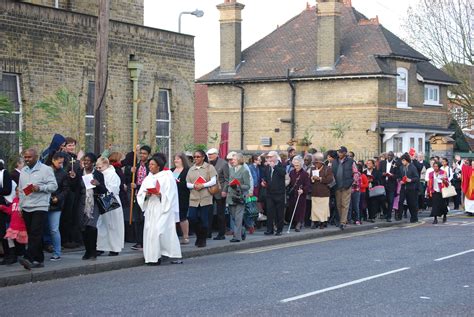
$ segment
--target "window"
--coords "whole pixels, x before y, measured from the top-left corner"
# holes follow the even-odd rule
[[[412,137],[410,139],[410,148],[415,148],[415,139],[416,138]]]
[[[403,138],[401,137],[394,137],[393,142],[393,151],[396,153],[403,153]]]
[[[423,152],[423,148],[424,140],[423,138],[418,138],[418,153],[422,153]]]
[[[156,143],[159,151],[167,155],[169,162],[170,158],[170,129],[171,121],[169,97],[169,90],[160,90],[159,93],[158,103],[156,111]]]
[[[0,95],[5,96],[10,102],[11,107],[5,108],[2,112],[0,108],[0,157],[5,158],[11,155],[20,153],[21,149],[19,134],[22,130],[22,108],[19,85],[19,78],[17,74],[3,73],[0,77]]]
[[[397,68],[397,75],[398,73],[397,80],[397,107],[404,108],[408,108],[408,72],[406,69],[402,68]]]
[[[439,100],[439,86],[433,85],[425,85],[424,90],[424,104],[429,105],[440,105]]]
[[[86,109],[85,122],[85,144],[86,152],[93,152],[94,148],[94,105],[95,85],[95,81],[89,81],[88,86],[88,92]]]

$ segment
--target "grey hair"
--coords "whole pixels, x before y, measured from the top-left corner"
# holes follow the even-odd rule
[[[302,157],[298,155],[296,156],[292,159],[292,162],[297,161],[301,164],[299,165],[302,166],[304,165],[304,161]]]
[[[243,165],[245,163],[244,161],[244,157],[242,153],[235,153],[234,156],[236,159],[239,165]]]

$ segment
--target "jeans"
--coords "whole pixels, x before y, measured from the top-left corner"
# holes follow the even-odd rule
[[[188,212],[188,219],[191,223],[195,225],[199,223],[202,228],[206,228],[207,231],[208,223],[209,210],[214,206],[212,205],[206,205],[208,206],[189,207]]]
[[[47,216],[47,211],[37,211],[29,212],[23,211],[23,216],[27,230],[28,238],[28,245],[27,249],[25,253],[25,258],[30,261],[44,262],[43,243],[43,230],[45,219]]]
[[[353,220],[356,221],[360,221],[360,210],[359,206],[360,202],[360,196],[361,196],[359,191],[355,191],[351,193],[351,199],[349,211],[348,216],[348,221],[349,223],[352,219],[352,215],[354,216]]]
[[[61,214],[61,211],[49,211],[48,214],[48,220],[50,232],[51,241],[54,249],[53,256],[57,256],[60,257],[61,255],[61,235],[59,231],[59,227]]]

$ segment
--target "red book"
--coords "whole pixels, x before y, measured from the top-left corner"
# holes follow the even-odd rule
[[[26,196],[30,195],[33,191],[33,184],[28,184],[24,189],[23,187],[23,191]]]
[[[406,184],[407,182],[407,176],[403,176],[402,180],[401,180],[403,184]]]
[[[233,185],[238,186],[242,184],[237,180],[237,179],[233,179],[229,184],[231,186],[235,186]]]
[[[156,181],[156,183],[155,187],[151,188],[147,188],[147,192],[151,194],[156,195],[160,194],[160,185],[158,181]]]
[[[205,184],[207,182],[202,176],[198,176],[200,177],[193,183],[196,184]]]

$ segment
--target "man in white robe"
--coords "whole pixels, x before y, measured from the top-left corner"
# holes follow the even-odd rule
[[[98,233],[97,242],[97,250],[104,251],[109,251],[109,255],[117,255],[124,247],[124,219],[122,206],[99,216],[97,224]],[[97,166],[100,166],[100,169],[104,176],[105,184],[106,187],[109,192],[113,193],[119,203],[120,203],[119,194],[121,181],[113,166],[109,166],[107,161],[98,159]]]
[[[144,180],[140,189],[137,195],[137,201],[144,213],[145,218],[143,242],[143,248],[145,263],[151,264],[155,263],[160,264],[162,256],[173,258],[182,258],[180,245],[176,230],[176,222],[179,222],[179,206],[178,193],[175,179],[171,171],[165,170],[154,174],[151,171]],[[147,189],[155,188],[158,181],[160,189],[160,195],[147,195]]]

